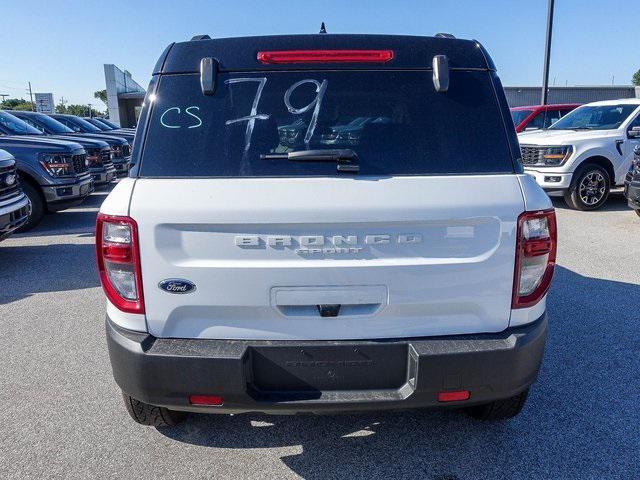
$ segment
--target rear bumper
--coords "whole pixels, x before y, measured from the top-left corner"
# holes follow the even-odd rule
[[[629,207],[635,210],[640,210],[640,181],[625,181],[624,188],[624,194],[627,199]]]
[[[409,408],[450,405],[457,406],[477,404],[512,396],[522,391],[534,382],[542,359],[547,327],[546,313],[534,323],[499,333],[380,341],[255,341],[188,339],[160,339],[147,334],[122,329],[107,319],[106,325],[109,351],[114,377],[121,390],[144,402],[177,410],[211,413],[259,412],[288,414],[304,412],[329,412]],[[224,405],[217,407],[199,407],[188,404],[189,395],[215,395],[223,397]],[[469,389],[470,400],[438,404],[437,392]]]

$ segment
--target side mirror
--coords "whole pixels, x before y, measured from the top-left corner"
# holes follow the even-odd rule
[[[640,127],[636,126],[636,127],[631,128],[627,133],[628,138],[632,139],[630,138],[636,139],[640,138]]]

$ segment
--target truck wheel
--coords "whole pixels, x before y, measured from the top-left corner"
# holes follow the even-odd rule
[[[123,397],[127,411],[133,420],[142,425],[158,427],[173,426],[178,424],[186,418],[187,414],[184,412],[170,410],[164,407],[160,407],[148,404],[135,399],[123,392]]]
[[[39,224],[45,213],[45,202],[43,197],[38,188],[34,186],[31,182],[22,180],[21,185],[22,189],[29,199],[31,203],[31,213],[26,223],[17,230],[19,232],[26,232],[31,230]]]
[[[588,211],[600,208],[606,201],[610,192],[610,177],[605,168],[595,164],[588,163],[581,166],[574,174],[572,183],[570,189],[564,196],[565,201],[571,208],[583,211]]]
[[[639,217],[640,215],[640,209],[636,209],[638,210],[635,210],[635,212]]]
[[[499,420],[512,418],[519,414],[524,406],[528,396],[529,390],[527,389],[519,394],[509,398],[495,401],[485,404],[478,405],[466,408],[466,412],[472,417],[479,420]]]

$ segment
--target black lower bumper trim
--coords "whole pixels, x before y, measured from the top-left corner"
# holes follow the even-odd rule
[[[640,210],[640,182],[625,182],[624,194],[628,201],[629,207],[635,210]]]
[[[437,393],[443,391],[470,390],[470,400],[445,405],[470,405],[510,397],[526,389],[535,380],[542,359],[547,327],[546,314],[534,323],[499,333],[440,337],[362,341],[255,341],[188,339],[160,339],[147,334],[129,331],[117,326],[107,318],[107,334],[109,350],[115,380],[124,392],[141,401],[178,410],[218,413],[262,412],[269,413],[329,412],[438,406]],[[216,395],[224,397],[224,404],[219,407],[197,407],[189,404],[189,395]]]

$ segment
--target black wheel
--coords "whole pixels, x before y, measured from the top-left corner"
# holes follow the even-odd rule
[[[574,174],[572,184],[569,190],[564,196],[565,201],[569,207],[579,210],[586,211],[598,209],[606,202],[610,192],[610,184],[611,180],[607,170],[598,165],[589,163],[581,166]]]
[[[640,209],[636,209],[638,210],[635,210],[635,212],[639,217],[640,215]]]
[[[148,404],[135,399],[123,392],[122,394],[127,411],[133,420],[142,425],[158,427],[173,426],[178,424],[186,418],[187,414],[184,412],[170,410],[164,407],[160,407]]]
[[[39,188],[33,185],[31,182],[22,180],[21,185],[22,189],[29,199],[31,203],[31,213],[26,223],[17,230],[19,232],[26,232],[31,230],[39,224],[45,214],[46,208],[45,201]]]
[[[499,420],[512,418],[519,414],[523,408],[528,396],[529,390],[527,389],[519,394],[509,398],[466,408],[466,412],[472,417],[479,420],[485,420],[489,421],[494,420]]]

